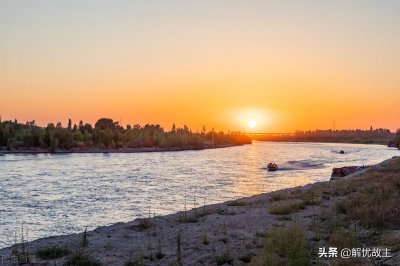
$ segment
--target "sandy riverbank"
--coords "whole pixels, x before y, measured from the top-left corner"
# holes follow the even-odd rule
[[[221,265],[225,263],[236,265],[261,265],[272,257],[274,261],[282,260],[283,265],[294,258],[274,257],[274,246],[280,245],[271,242],[277,234],[285,234],[285,230],[294,224],[300,225],[304,241],[302,245],[305,261],[312,264],[329,262],[336,264],[346,259],[338,259],[318,258],[318,248],[330,246],[355,248],[366,246],[371,248],[376,246],[390,248],[392,257],[384,262],[390,265],[398,265],[400,253],[400,215],[397,204],[400,200],[400,157],[394,157],[358,174],[354,174],[349,178],[313,184],[239,199],[235,201],[203,206],[189,211],[143,219],[101,227],[87,233],[87,246],[82,245],[84,233],[44,238],[29,243],[29,253],[35,254],[35,261],[44,265],[60,265],[74,258],[80,260],[91,259],[105,265],[141,265],[178,265],[181,260],[183,265]],[[39,250],[48,250],[51,246],[67,249],[69,254],[56,259],[41,259],[35,252]],[[372,264],[372,259],[358,258],[344,261],[351,264],[368,265]],[[356,211],[361,213],[358,217],[352,208],[353,199],[364,200],[368,206],[360,206]],[[0,256],[7,259],[12,253],[12,248],[0,249]],[[382,202],[376,202],[376,197],[381,197],[381,186],[390,195],[379,198]],[[376,210],[374,214],[368,216],[368,210]],[[375,262],[383,261],[383,258],[376,258]],[[383,220],[373,218],[383,215]],[[286,245],[292,245],[294,241],[289,241]],[[386,209],[380,208],[383,203]]]

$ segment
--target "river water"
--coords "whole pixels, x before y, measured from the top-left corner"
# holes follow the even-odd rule
[[[245,196],[322,181],[329,180],[332,168],[341,166],[374,164],[400,154],[398,150],[379,145],[261,142],[254,142],[250,145],[209,150],[153,153],[69,154],[9,154],[0,156],[0,248],[13,244],[14,234],[20,232],[21,224],[28,230],[29,240],[52,235],[75,233],[83,231],[85,227],[92,229],[98,226],[129,221],[142,216],[147,216],[149,211],[157,215],[173,213],[184,209],[185,197],[187,208],[220,202]],[[266,165],[270,162],[276,162],[281,170],[274,172],[267,172]],[[340,154],[339,150],[344,150],[345,154]]]

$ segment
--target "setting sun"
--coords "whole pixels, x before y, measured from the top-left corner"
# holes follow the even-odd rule
[[[248,123],[249,128],[254,129],[255,128],[257,124],[256,120],[252,119],[253,120],[249,120]]]

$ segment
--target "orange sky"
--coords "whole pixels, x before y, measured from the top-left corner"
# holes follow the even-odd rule
[[[201,3],[182,1],[143,3],[98,1],[96,5],[65,1],[42,1],[27,3],[12,1],[1,1],[0,8],[0,112],[3,119],[35,120],[40,124],[61,121],[65,124],[69,117],[76,123],[81,119],[92,123],[99,117],[109,117],[130,124],[159,123],[167,129],[174,123],[200,129],[203,124],[210,130],[212,126],[219,130],[249,130],[246,123],[250,119],[257,120],[256,132],[271,132],[332,128],[334,120],[337,128],[356,128],[383,127],[393,129],[400,128],[400,31],[399,2],[339,1],[329,4],[322,1],[271,2],[263,1],[205,1]]]

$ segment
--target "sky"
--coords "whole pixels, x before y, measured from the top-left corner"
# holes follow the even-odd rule
[[[21,122],[34,120],[40,125],[60,121],[65,125],[70,117],[76,124],[81,120],[92,123],[101,117],[108,117],[126,124],[158,123],[168,130],[174,122],[179,126],[187,125],[195,130],[205,125],[207,129],[249,131],[248,120],[255,120],[257,125],[253,132],[284,132],[313,129],[381,128],[400,129],[400,1],[340,1],[238,1],[234,0],[218,1],[124,1],[120,0],[108,1],[0,0],[0,114],[3,120],[16,119]]]

